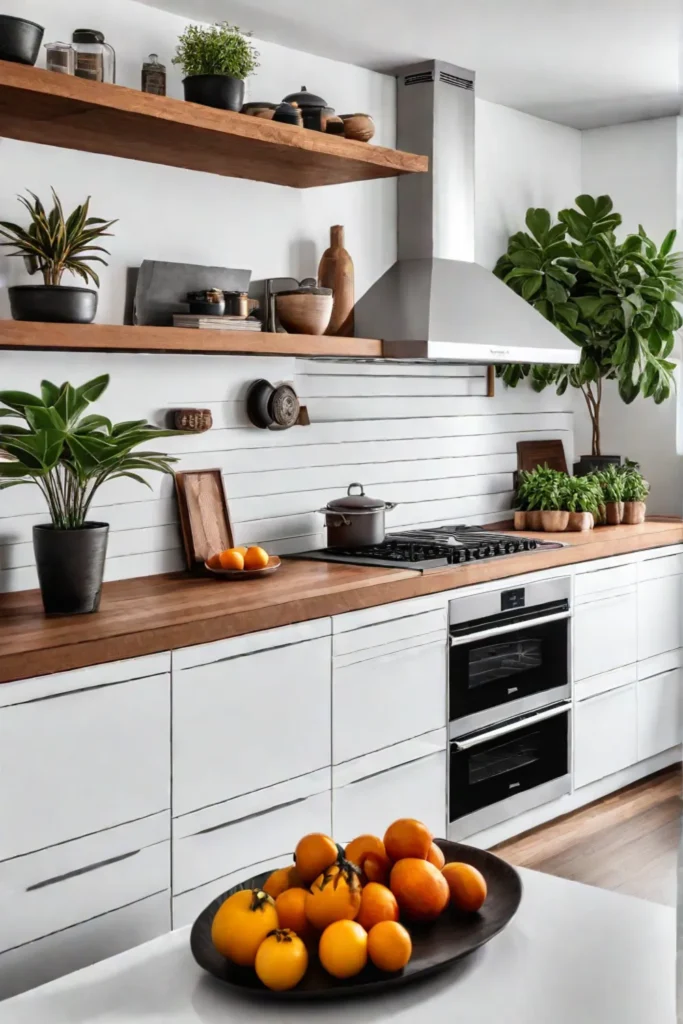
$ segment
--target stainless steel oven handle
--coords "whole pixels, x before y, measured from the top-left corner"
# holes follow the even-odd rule
[[[490,741],[518,731],[529,726],[533,726],[537,723],[569,712],[572,703],[568,701],[562,704],[554,706],[522,719],[513,721],[499,727],[463,740],[451,742],[451,746],[458,752],[465,751]]]
[[[470,634],[450,638],[450,646],[454,647],[480,640],[491,638],[529,628],[571,618],[571,611],[566,611],[536,618],[519,621],[480,631],[474,631]]]

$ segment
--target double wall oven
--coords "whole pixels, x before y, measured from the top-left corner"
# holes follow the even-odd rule
[[[462,839],[570,791],[571,721],[570,649],[571,585],[567,577],[455,599],[449,604],[449,839]]]

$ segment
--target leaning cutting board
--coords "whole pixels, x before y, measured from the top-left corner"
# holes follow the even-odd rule
[[[354,321],[354,268],[352,259],[344,247],[344,228],[340,224],[330,228],[330,246],[324,253],[321,259],[318,272],[320,286],[331,288],[333,292],[333,307],[332,314],[326,334],[330,336],[353,336],[355,328]]]

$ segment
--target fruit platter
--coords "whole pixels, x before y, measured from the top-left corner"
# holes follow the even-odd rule
[[[400,819],[392,823],[383,836],[361,835],[343,847],[326,834],[314,833],[304,836],[298,843],[291,863],[248,879],[216,898],[198,917],[191,931],[191,949],[197,964],[233,988],[283,998],[327,998],[369,992],[407,982],[440,970],[485,944],[506,926],[519,906],[523,889],[515,869],[489,852],[435,838],[424,824],[414,819]]]

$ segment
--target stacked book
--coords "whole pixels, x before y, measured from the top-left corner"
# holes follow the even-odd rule
[[[261,321],[254,318],[243,318],[232,316],[217,316],[190,314],[173,314],[173,327],[234,331],[261,332],[263,326]]]

